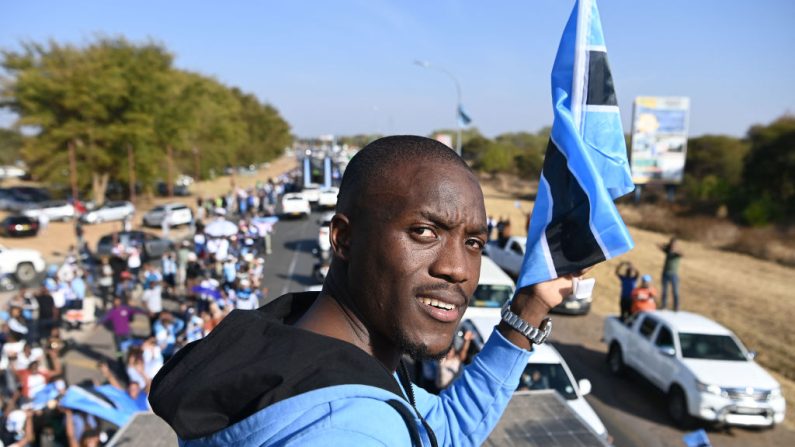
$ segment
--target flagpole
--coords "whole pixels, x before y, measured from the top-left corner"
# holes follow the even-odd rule
[[[457,77],[450,71],[438,66],[434,65],[427,61],[415,60],[415,64],[424,68],[433,69],[443,73],[453,80],[456,89],[457,99],[457,103],[455,111],[455,116],[457,128],[456,151],[460,157],[462,153],[462,124],[459,116],[462,105],[461,101],[462,97],[460,83]]]

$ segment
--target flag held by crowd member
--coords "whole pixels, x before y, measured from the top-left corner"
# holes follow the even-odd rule
[[[554,120],[539,183],[538,192],[529,227],[526,251],[518,282],[519,288],[569,274],[629,251],[634,244],[613,202],[617,198],[634,189],[627,161],[625,142],[597,6],[595,0],[578,0],[563,33],[551,75]]]

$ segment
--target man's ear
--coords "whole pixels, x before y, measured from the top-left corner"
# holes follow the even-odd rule
[[[349,218],[344,214],[337,213],[333,217],[330,223],[330,229],[329,234],[331,249],[335,257],[339,258],[344,261],[347,261],[349,257],[350,245],[350,234],[351,236],[350,222]]]

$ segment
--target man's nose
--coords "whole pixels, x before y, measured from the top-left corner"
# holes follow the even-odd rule
[[[468,257],[464,243],[457,238],[449,238],[437,253],[436,259],[431,266],[431,275],[442,278],[451,283],[464,283],[468,278]]]

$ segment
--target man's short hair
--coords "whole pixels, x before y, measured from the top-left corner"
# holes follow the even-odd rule
[[[381,138],[370,143],[353,156],[345,170],[340,186],[336,211],[346,214],[357,208],[357,200],[364,196],[376,182],[381,185],[395,173],[390,170],[399,164],[409,161],[420,164],[429,162],[450,163],[457,165],[471,172],[470,168],[456,152],[440,142],[426,137],[407,135],[400,135]]]

